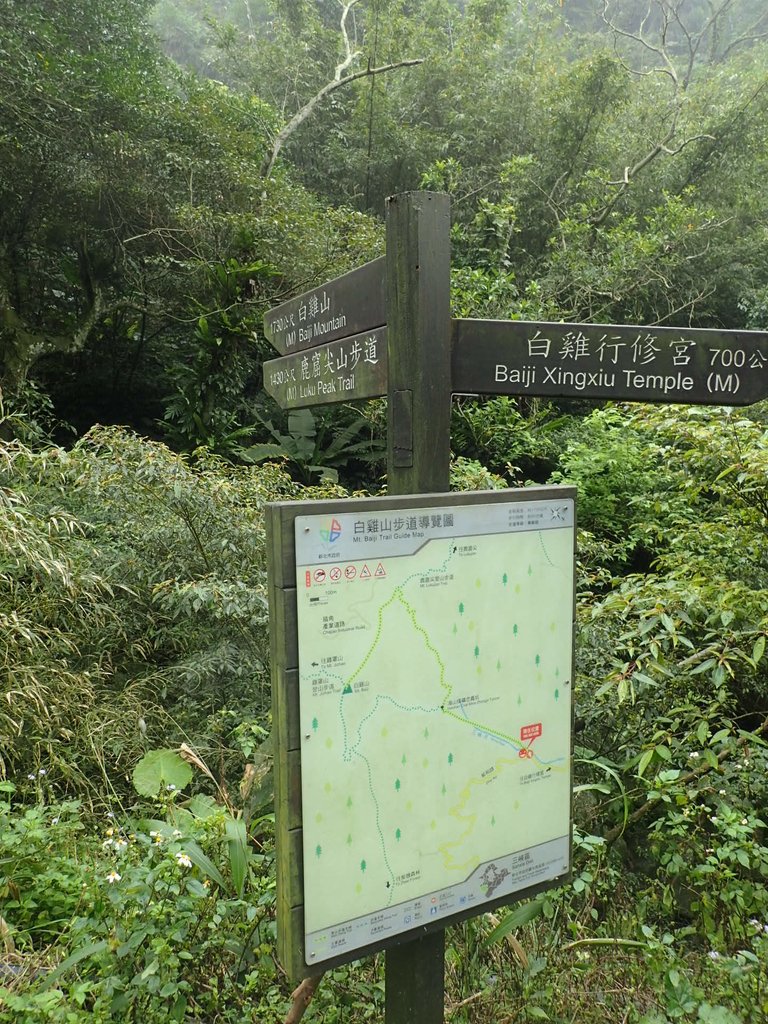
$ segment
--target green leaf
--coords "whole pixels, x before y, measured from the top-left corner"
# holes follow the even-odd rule
[[[176,750],[167,747],[147,752],[134,769],[132,779],[137,793],[142,796],[155,797],[160,791],[169,787],[180,791],[192,781],[192,771],[190,765],[182,759]]]
[[[189,800],[188,809],[195,818],[203,819],[207,818],[219,812],[221,808],[211,796],[201,794],[197,794]]]
[[[499,942],[510,933],[530,922],[542,914],[544,899],[536,899],[520,905],[493,929],[484,942],[489,945]]]
[[[40,988],[44,991],[49,988],[69,969],[88,957],[95,956],[106,950],[108,944],[106,940],[98,940],[100,941],[90,943],[78,949],[58,965],[58,967],[47,976]]]
[[[654,756],[654,749],[644,751],[641,757],[638,766],[638,776],[642,777],[644,773]]]
[[[244,890],[249,854],[247,843],[247,835],[244,820],[230,818],[226,821],[225,828],[229,853],[230,868],[235,889],[241,898]]]
[[[700,674],[709,670],[718,664],[715,658],[709,658],[702,662],[691,671],[691,674]]]
[[[271,458],[288,458],[289,454],[283,446],[278,444],[270,444],[264,443],[251,446],[240,453],[240,457],[247,462],[256,462]]]
[[[766,640],[765,635],[760,635],[753,646],[752,657],[752,661],[755,663],[759,662],[763,656],[765,649]]]
[[[183,1021],[185,1016],[188,1001],[186,996],[182,994],[178,996],[171,1010],[170,1014],[171,1020],[179,1022]]]
[[[713,1006],[707,1003],[703,1003],[699,1006],[698,1013],[698,1020],[703,1024],[743,1024],[742,1019],[724,1006],[719,1005]]]

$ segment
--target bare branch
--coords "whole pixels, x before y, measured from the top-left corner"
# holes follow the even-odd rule
[[[648,326],[659,326],[663,324],[685,310],[689,311],[688,319],[690,327],[692,321],[696,306],[700,302],[702,302],[709,298],[715,293],[716,289],[714,287],[700,293],[693,298],[688,300],[677,307],[668,311],[665,315],[658,318]]]
[[[321,101],[336,90],[361,78],[370,77],[400,68],[418,65],[424,62],[423,58],[398,61],[378,67],[370,67],[354,73],[345,74],[361,53],[353,49],[347,26],[347,17],[360,0],[339,0],[342,11],[340,21],[340,28],[344,50],[344,57],[335,69],[333,79],[324,86],[300,108],[276,136],[271,149],[262,166],[261,172],[264,177],[269,177],[277,157],[285,142],[303,122],[308,119]]]
[[[360,1],[358,0],[350,0],[346,3],[342,3],[342,14],[340,22],[340,28],[344,42],[345,54],[344,60],[335,68],[334,81],[340,81],[343,74],[359,54],[353,52],[350,41],[346,25],[347,18],[351,9]]]
[[[304,979],[293,992],[291,996],[293,1001],[290,1009],[285,1019],[284,1024],[299,1024],[310,1003],[317,988],[322,980],[323,974]]]
[[[715,137],[705,133],[699,133],[684,139],[675,146],[671,145],[675,137],[684,99],[692,74],[696,56],[707,33],[716,29],[718,19],[726,13],[734,0],[725,0],[709,17],[699,32],[690,33],[680,16],[680,3],[668,0],[649,0],[648,8],[638,31],[630,31],[619,26],[611,16],[611,0],[603,0],[602,20],[613,31],[615,39],[622,37],[641,45],[660,60],[660,66],[644,70],[627,69],[636,75],[665,74],[672,82],[672,93],[668,108],[670,118],[663,138],[653,143],[648,152],[633,165],[626,165],[620,178],[605,183],[609,186],[617,188],[617,192],[590,219],[592,224],[597,227],[603,224],[619,200],[626,192],[635,177],[660,156],[675,156],[692,143],[706,139],[715,143]],[[681,79],[673,63],[668,47],[669,34],[673,25],[682,33],[688,49],[685,73]],[[646,32],[654,3],[662,19],[659,44],[649,41]]]
[[[388,72],[399,68],[419,65],[425,62],[423,58],[404,60],[373,68],[367,68],[340,78],[335,78],[320,89],[291,119],[276,136],[271,151],[262,168],[263,177],[269,177],[277,157],[284,144],[300,125],[309,118],[319,103],[334,91],[347,85],[356,80]]]
[[[646,15],[641,25],[640,32],[636,33],[623,29],[609,18],[610,0],[603,0],[603,10],[601,14],[602,20],[611,29],[615,36],[620,36],[638,43],[661,59],[664,67],[657,69],[670,77],[676,87],[679,83],[678,73],[671,61],[664,45],[656,46],[649,42],[643,33],[648,18],[650,14],[650,4]],[[666,17],[661,39],[665,42],[668,22]]]
[[[698,141],[706,140],[711,141],[716,141],[716,137],[705,133],[701,133],[690,137],[682,141],[678,147],[674,149],[669,149],[667,146],[663,147],[665,154],[672,156],[679,154],[682,150],[692,143]]]
[[[673,139],[676,128],[676,115],[673,124],[662,141],[655,144],[651,150],[632,167],[626,166],[623,177],[617,181],[610,181],[605,184],[619,186],[618,190],[604,206],[601,210],[590,218],[592,224],[597,227],[603,224],[619,200],[627,190],[635,176],[660,155],[665,152],[669,152],[666,145]]]
[[[761,22],[756,22],[750,31],[755,34],[746,34],[736,39],[728,45],[718,60],[725,62],[733,49],[741,45],[752,42],[768,38],[768,31],[759,32],[753,32]]]

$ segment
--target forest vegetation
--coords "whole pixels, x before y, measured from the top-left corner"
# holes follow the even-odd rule
[[[282,300],[383,254],[385,197],[418,188],[451,195],[452,301],[454,316],[768,330],[768,8],[759,0],[83,0],[0,0],[0,1023],[33,1024],[277,1021],[297,1011],[275,953],[274,825],[264,505],[270,501],[386,491],[384,399],[287,416],[262,391],[263,314]],[[578,487],[577,623],[574,746],[574,879],[569,885],[453,928],[447,933],[446,1020],[460,1024],[542,1020],[591,1024],[758,1024],[768,1018],[768,691],[768,437],[763,403],[744,409],[460,397],[452,408],[452,487],[471,490],[565,481]],[[331,1024],[383,1020],[382,957],[328,972],[303,1019]]]

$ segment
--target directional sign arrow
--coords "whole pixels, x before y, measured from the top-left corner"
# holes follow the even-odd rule
[[[633,326],[460,319],[453,321],[452,356],[452,389],[454,393],[497,394],[583,398],[664,403],[747,405],[768,397],[768,333],[760,332]]]
[[[303,352],[298,352],[263,364],[264,388],[283,409],[290,409],[377,397],[387,394],[387,328],[382,327]]]
[[[381,257],[284,303],[264,315],[264,333],[271,343],[282,355],[315,347],[336,339],[351,336],[386,324],[385,299],[385,258]]]

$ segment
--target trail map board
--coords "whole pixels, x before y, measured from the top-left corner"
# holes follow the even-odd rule
[[[303,845],[304,955],[307,965],[352,958],[389,938],[485,909],[568,873],[570,863],[572,630],[574,582],[574,497],[571,489],[548,488],[488,494],[420,496],[420,504],[400,498],[346,501],[327,513],[295,518],[295,540]]]

